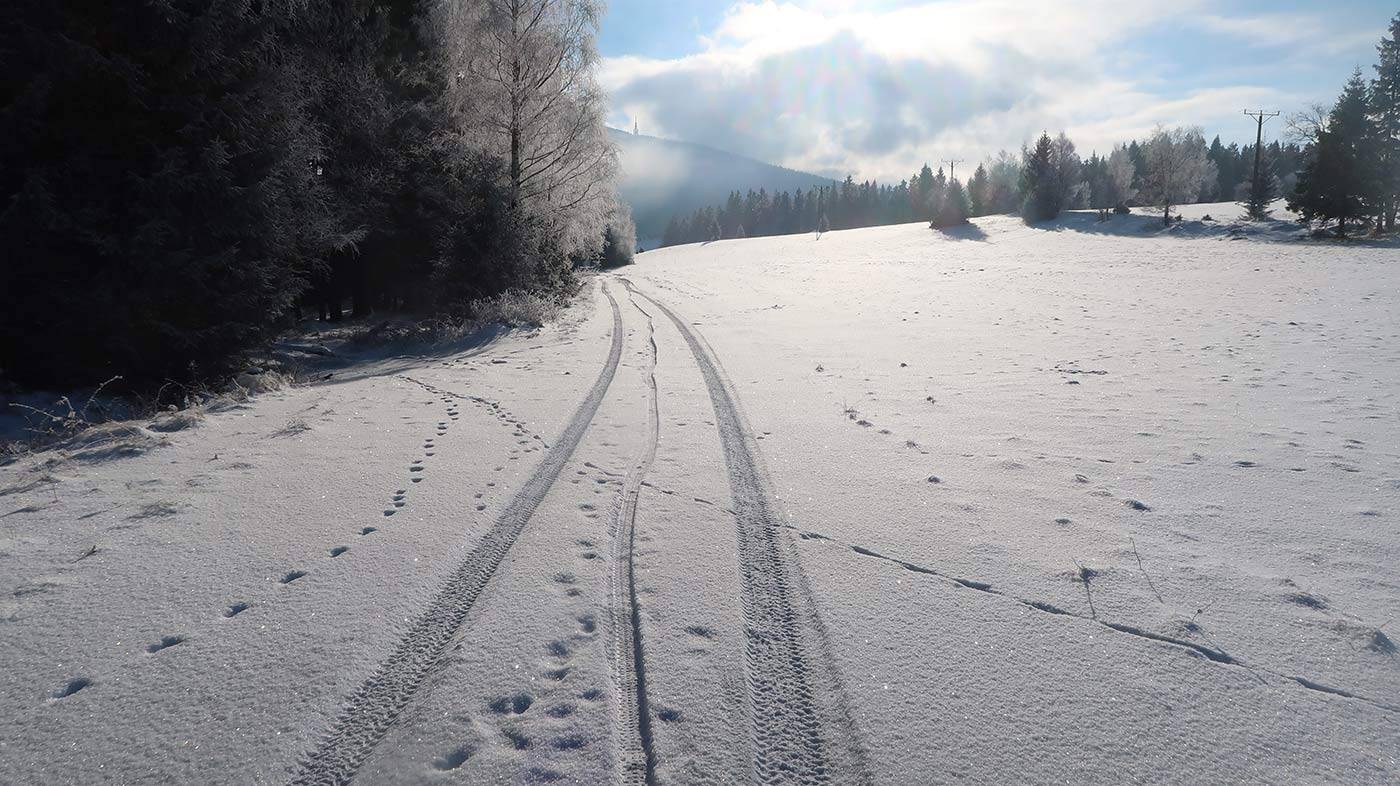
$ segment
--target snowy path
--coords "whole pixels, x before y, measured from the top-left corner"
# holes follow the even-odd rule
[[[604,287],[614,318],[609,356],[595,384],[530,477],[500,513],[494,526],[485,534],[449,578],[392,653],[350,699],[324,743],[310,757],[295,783],[339,783],[348,781],[415,693],[467,616],[475,602],[575,450],[611,383],[622,352],[621,318],[616,302]],[[431,387],[450,402],[451,396]]]
[[[835,728],[830,719],[845,717],[844,695],[827,693],[833,707],[822,708],[820,677],[830,677],[830,666],[813,662],[813,655],[823,649],[810,643],[817,627],[810,610],[799,608],[802,601],[785,522],[769,496],[768,482],[757,462],[752,437],[715,362],[694,331],[664,305],[643,294],[643,298],[665,314],[685,340],[705,380],[714,409],[729,475],[730,493],[737,523],[740,570],[743,578],[749,718],[753,750],[753,783],[803,783],[855,782],[857,774],[840,772],[833,760],[832,737],[849,738],[851,730]]]
[[[834,673],[808,598],[799,591],[788,535],[769,498],[740,416],[712,358],[689,328],[663,305],[628,287],[632,307],[623,310],[627,348],[615,395],[608,396],[569,467],[595,484],[554,486],[544,495],[537,523],[521,534],[495,592],[469,620],[452,657],[358,774],[370,782],[413,782],[422,778],[421,763],[427,759],[472,781],[512,781],[523,770],[527,781],[655,782],[854,783],[865,779],[847,760],[854,733]],[[714,549],[654,568],[648,554],[637,555],[638,534],[694,518],[693,510],[656,518],[650,497],[677,497],[678,491],[649,483],[660,445],[676,438],[680,423],[715,417],[682,462],[707,451],[729,469],[701,484],[692,476],[685,481],[690,505],[720,509],[710,525],[728,532],[734,549]],[[693,625],[667,624],[647,597],[694,583],[687,570],[700,558],[726,564],[727,581],[704,589],[733,598],[726,624],[709,623],[709,603],[692,606]],[[712,666],[693,663],[699,653],[737,665],[745,686],[707,707],[703,695],[716,678]],[[712,715],[720,728],[748,733],[708,750],[694,751],[691,731],[669,732],[657,728],[688,724]],[[535,615],[521,613],[540,597],[559,596],[550,584],[566,586],[562,607]],[[703,408],[667,412],[674,418],[662,428],[660,399],[679,395]],[[707,642],[706,650],[659,657],[678,636]],[[466,721],[461,705],[486,705],[499,722]],[[595,530],[599,486],[609,495],[608,531]],[[688,390],[674,389],[660,368],[683,370]],[[589,708],[606,697],[611,708],[601,726]],[[675,331],[658,337],[654,317],[664,313]],[[519,653],[544,654],[524,675]],[[603,571],[596,567],[604,537],[611,557]],[[650,700],[653,680],[664,700]]]
[[[1400,779],[1400,662],[1387,621],[1400,613],[1400,424],[1400,274],[1385,249],[1035,230],[990,219],[983,241],[946,239],[917,226],[711,244],[650,252],[624,275],[597,278],[560,326],[507,336],[468,353],[388,358],[323,384],[284,391],[217,415],[140,455],[109,461],[50,455],[0,471],[0,782],[800,784],[1083,781],[1385,783]]]

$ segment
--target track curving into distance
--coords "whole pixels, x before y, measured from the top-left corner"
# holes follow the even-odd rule
[[[636,513],[642,484],[655,459],[659,437],[658,391],[655,373],[658,356],[653,318],[632,299],[632,305],[647,318],[649,354],[647,373],[648,410],[646,439],[640,454],[625,475],[619,503],[614,509],[610,579],[610,654],[617,686],[617,732],[618,747],[616,783],[626,786],[649,786],[655,782],[655,767],[639,605],[637,598],[634,558]]]
[[[745,635],[745,657],[752,756],[751,781],[756,784],[800,784],[804,786],[837,783],[835,768],[840,755],[827,740],[829,731],[823,729],[826,712],[816,692],[817,673],[823,671],[803,641],[814,634],[801,610],[801,590],[783,533],[786,522],[771,497],[745,425],[718,365],[695,331],[661,303],[637,290],[628,280],[622,279],[629,292],[648,301],[674,324],[688,344],[709,391],[727,469],[737,525]]]
[[[613,319],[610,353],[600,375],[538,467],[501,512],[493,526],[451,574],[388,657],[350,697],[317,748],[303,759],[300,771],[291,782],[295,784],[343,784],[349,781],[417,691],[467,616],[473,604],[561,472],[583,436],[609,388],[620,360],[623,338],[621,315],[617,302],[604,284],[603,291],[611,306]]]

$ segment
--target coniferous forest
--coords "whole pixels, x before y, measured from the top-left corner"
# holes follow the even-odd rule
[[[1265,142],[1258,151],[1256,176],[1256,144],[1223,144],[1219,134],[1208,144],[1198,128],[1158,129],[1149,139],[1116,145],[1107,156],[1095,152],[1083,159],[1068,136],[1045,134],[1016,154],[1003,151],[977,165],[965,181],[928,166],[896,185],[852,179],[799,193],[733,192],[725,203],[671,218],[662,240],[662,246],[735,238],[813,232],[925,221],[938,228],[965,223],[968,217],[1017,213],[1030,223],[1053,219],[1063,210],[1093,208],[1102,215],[1135,207],[1159,208],[1168,221],[1173,205],[1223,201],[1237,201],[1250,219],[1268,218],[1270,204],[1283,197],[1302,222],[1340,236],[1352,231],[1394,232],[1400,197],[1400,15],[1396,16],[1377,47],[1378,59],[1370,79],[1358,68],[1333,106],[1293,113],[1287,119],[1286,141]]]
[[[668,245],[741,237],[814,232],[825,214],[833,230],[926,221],[944,226],[962,223],[969,217],[1000,214],[1024,214],[1048,220],[1064,209],[1156,206],[1149,197],[1150,149],[1159,136],[1118,146],[1108,155],[1078,156],[1069,137],[1045,135],[1018,155],[1004,151],[977,165],[966,181],[925,165],[919,172],[893,186],[872,181],[855,182],[853,178],[803,192],[768,194],[764,191],[731,194],[726,203],[672,219],[662,243]],[[1185,202],[1248,201],[1253,185],[1254,145],[1223,144],[1218,135],[1207,145],[1197,132],[1190,141],[1206,163]],[[1262,146],[1261,158],[1264,186],[1276,199],[1295,183],[1305,151],[1300,144],[1275,140]],[[1036,199],[1028,206],[1033,183],[1052,174],[1057,186],[1036,191]]]
[[[91,384],[119,374],[132,387],[211,379],[228,372],[239,355],[305,313],[332,320],[386,310],[469,315],[473,301],[514,288],[567,297],[578,265],[631,259],[630,218],[614,197],[615,155],[605,138],[602,95],[592,80],[600,7],[592,0],[488,0],[446,3],[423,0],[158,0],[140,3],[11,1],[0,12],[0,84],[0,231],[7,257],[0,269],[0,380],[30,386]]]

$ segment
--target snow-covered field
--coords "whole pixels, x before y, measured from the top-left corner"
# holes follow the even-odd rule
[[[1072,215],[1046,229],[992,217],[946,235],[915,225],[684,246],[642,254],[634,267],[595,279],[561,324],[460,352],[379,360],[212,415],[190,430],[126,434],[133,456],[99,450],[44,453],[0,470],[0,783],[180,782],[748,783],[1135,782],[1385,783],[1400,780],[1400,299],[1395,246],[1295,242],[1285,224],[1262,232],[1190,221],[1164,233],[1149,218]],[[1187,207],[1187,217],[1236,215],[1234,205]]]

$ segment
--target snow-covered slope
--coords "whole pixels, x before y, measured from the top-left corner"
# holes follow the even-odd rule
[[[134,457],[48,453],[0,470],[0,781],[18,783],[130,781],[575,783],[1300,782],[1388,783],[1400,778],[1400,662],[1392,620],[1400,619],[1399,287],[1394,247],[1290,241],[1291,228],[1150,227],[1150,218],[1071,216],[1044,228],[993,217],[948,234],[913,225],[666,248],[592,284],[562,326],[505,337],[468,353],[398,358],[210,416],[195,429],[151,436]]]

